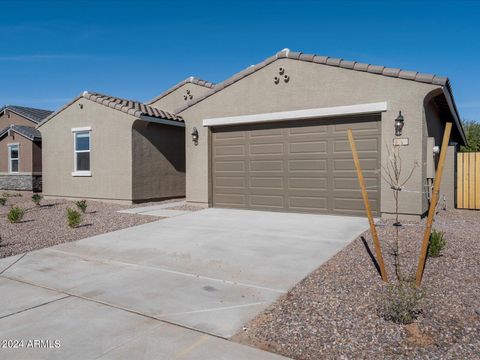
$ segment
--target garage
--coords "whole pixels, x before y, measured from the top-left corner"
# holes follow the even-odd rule
[[[380,190],[381,114],[366,115],[334,118],[326,118],[212,127],[211,172],[211,183],[212,205],[216,207],[254,209],[261,210],[359,215],[363,214],[363,205],[347,135],[347,128],[353,128],[372,209],[376,216],[380,214]]]

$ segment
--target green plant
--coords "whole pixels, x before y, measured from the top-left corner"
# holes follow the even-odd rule
[[[439,257],[442,251],[445,247],[446,245],[446,241],[443,232],[433,229],[429,239],[428,254],[429,257]]]
[[[82,213],[85,213],[87,208],[87,204],[86,200],[78,200],[80,201],[76,201],[75,203],[78,208],[79,209],[80,209]]]
[[[0,197],[0,204],[1,206],[5,206],[7,201],[7,198],[5,197]]]
[[[7,217],[10,223],[15,223],[20,222],[23,218],[25,211],[25,210],[17,206],[15,206],[11,208],[7,215]]]
[[[43,196],[39,194],[35,194],[33,195],[32,196],[32,200],[35,204],[35,205],[39,206],[43,198]]]
[[[69,208],[67,210],[67,223],[70,228],[75,228],[79,226],[82,220],[82,214],[76,210]]]
[[[480,123],[472,120],[463,120],[462,123],[466,136],[468,144],[467,146],[461,146],[459,151],[466,152],[476,152],[480,151]]]
[[[380,309],[380,315],[386,320],[401,324],[408,324],[413,322],[421,312],[420,305],[424,295],[423,291],[419,288],[417,288],[414,281],[402,281],[386,285],[386,290],[383,297],[381,297]]]

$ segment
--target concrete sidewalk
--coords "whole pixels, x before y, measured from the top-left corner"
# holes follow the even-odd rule
[[[0,303],[0,339],[29,339],[60,340],[60,349],[0,349],[0,358],[65,359],[116,358],[165,359],[277,359],[281,357],[224,340],[241,330],[242,326],[368,227],[367,220],[360,218],[215,209],[208,209],[29,253],[23,257],[19,256],[0,260],[0,289],[2,296]]]

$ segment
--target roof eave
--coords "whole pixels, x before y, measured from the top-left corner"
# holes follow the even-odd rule
[[[442,85],[442,90],[446,99],[451,113],[455,121],[456,126],[460,134],[461,138],[463,142],[464,143],[460,145],[467,145],[467,141],[465,133],[462,124],[461,119],[459,115],[451,89],[448,80],[444,87]]]
[[[185,123],[182,121],[171,120],[158,118],[142,115],[138,118],[141,120],[156,123],[167,125],[171,125],[181,127],[185,127]]]
[[[0,138],[1,138],[9,133],[9,131],[12,131],[21,136],[31,141],[37,141],[43,139],[40,137],[36,137],[38,136],[31,137],[27,135],[22,133],[11,127],[9,127],[0,133]]]

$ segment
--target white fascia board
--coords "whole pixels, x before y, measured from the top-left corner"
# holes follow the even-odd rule
[[[185,123],[183,122],[171,120],[155,118],[146,116],[141,116],[140,119],[145,121],[162,124],[175,126],[184,127],[185,127]]]
[[[373,103],[332,107],[308,109],[289,111],[248,115],[215,118],[203,119],[203,126],[209,127],[211,126],[230,125],[254,123],[273,122],[294,120],[301,119],[306,119],[359,114],[367,114],[387,111],[387,102],[376,102],[378,103]]]

